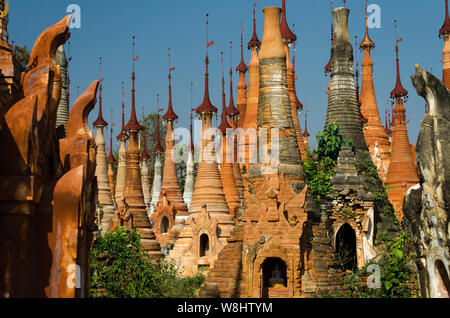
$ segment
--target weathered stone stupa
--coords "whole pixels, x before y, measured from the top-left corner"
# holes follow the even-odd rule
[[[257,117],[258,109],[259,87],[259,60],[258,56],[261,43],[257,37],[256,26],[256,18],[255,5],[253,11],[253,34],[251,39],[248,44],[248,48],[251,52],[252,56],[249,65],[249,73],[248,96],[244,122],[243,127],[246,133],[238,139],[239,144],[238,153],[239,162],[241,167],[242,174],[246,177],[248,177],[249,169],[249,162],[256,162],[257,156]]]
[[[116,160],[113,155],[113,146],[112,139],[113,129],[111,125],[110,132],[110,146],[109,155],[106,161],[107,161],[108,167],[108,177],[111,193],[113,200],[114,202],[115,200],[115,175],[113,167],[116,162]]]
[[[406,124],[406,120],[404,103],[408,96],[408,91],[402,86],[400,76],[398,39],[395,48],[396,54],[396,85],[394,89],[391,93],[391,98],[395,103],[393,125],[392,135],[391,158],[388,172],[385,184],[391,188],[387,191],[389,199],[393,205],[394,209],[397,213],[396,216],[400,221],[403,217],[402,209],[404,196],[409,188],[419,182],[410,144]]]
[[[170,61],[170,48],[169,50],[169,95],[168,109],[163,119],[167,124],[167,129],[165,147],[166,150],[165,155],[164,167],[161,191],[159,199],[151,218],[154,223],[154,229],[158,240],[162,246],[166,245],[169,238],[171,228],[175,225],[176,218],[186,220],[188,213],[187,207],[184,201],[178,181],[175,159],[176,159],[175,142],[173,133],[174,129],[174,122],[178,120],[178,116],[174,112],[172,104],[172,87],[171,82],[172,76],[172,72],[176,68],[171,68]]]
[[[297,37],[290,29],[287,22],[286,11],[286,5],[285,0],[282,0],[282,7],[281,32],[286,54],[287,80],[293,123],[296,135],[297,141],[301,151],[302,157],[305,155],[305,147],[298,117],[298,113],[299,103],[295,87],[295,73],[294,66],[291,62],[290,55],[290,47],[296,45]]]
[[[150,221],[148,217],[142,189],[141,174],[139,163],[139,159],[138,134],[143,128],[138,122],[136,117],[135,100],[135,95],[134,44],[135,37],[133,35],[133,59],[132,82],[132,97],[131,114],[129,122],[125,127],[125,131],[129,132],[130,138],[126,154],[126,173],[125,184],[122,201],[118,203],[120,220],[130,225],[137,230],[138,234],[142,237],[141,241],[143,248],[149,255],[153,259],[157,261],[164,256],[162,255],[160,245],[156,239],[155,233],[151,227]],[[131,215],[131,219],[123,219],[121,215]]]
[[[450,89],[450,37],[449,39],[450,31],[450,19],[448,11],[448,0],[445,0],[445,19],[443,24],[439,32],[439,36],[444,39],[443,58],[443,73],[442,78],[443,82],[446,86],[446,87]]]
[[[333,43],[331,51],[331,83],[328,96],[328,106],[325,126],[333,121],[338,124],[344,139],[352,139],[357,150],[367,151],[368,149],[363,134],[358,103],[356,97],[356,91],[353,67],[353,48],[350,41],[348,30],[348,20],[349,10],[346,8],[338,8],[333,10],[334,22],[334,30]]]
[[[234,221],[230,214],[224,192],[216,158],[214,147],[210,147],[214,137],[211,123],[213,114],[217,113],[217,108],[212,105],[209,95],[208,64],[209,66],[208,47],[214,42],[208,42],[208,31],[207,31],[205,86],[204,101],[195,111],[201,116],[202,124],[201,147],[201,157],[199,161],[197,175],[193,197],[189,210],[189,217],[183,230],[179,235],[173,249],[168,257],[177,261],[183,266],[186,275],[194,273],[201,267],[214,268],[217,256],[227,243],[234,225]],[[208,14],[206,14],[206,22],[208,30]]]
[[[147,151],[147,149],[146,134],[145,129],[142,134],[142,144],[141,148],[142,148],[140,159],[141,174],[142,182],[142,187],[144,196],[144,200],[147,208],[147,214],[151,213],[150,212],[151,194],[150,181],[149,170],[149,166],[150,156]]]
[[[230,137],[233,127],[228,123],[227,114],[228,110],[226,106],[225,95],[225,83],[223,71],[223,52],[221,52],[222,72],[222,112],[220,125],[217,127],[222,136],[220,155],[220,174],[223,186],[223,189],[230,213],[233,218],[237,219],[238,210],[240,206],[240,202],[233,169],[234,161],[235,140]],[[230,99],[230,107],[232,100],[232,96]],[[232,94],[232,90],[230,88],[230,94]]]
[[[195,178],[194,175],[195,169],[194,156],[195,150],[193,140],[193,125],[192,104],[191,102],[190,123],[190,139],[188,149],[187,148],[188,153],[186,165],[186,177],[183,196],[184,201],[189,210],[194,190],[194,183]],[[192,89],[191,91],[191,98],[192,96]]]
[[[361,113],[367,120],[367,122],[363,129],[364,135],[372,160],[377,167],[380,178],[384,183],[388,170],[390,158],[389,156],[390,150],[390,144],[388,136],[385,129],[381,123],[381,121],[378,109],[373,80],[373,62],[370,55],[370,50],[375,48],[375,43],[369,38],[367,7],[367,2],[366,0],[365,32],[365,36],[363,40],[360,44],[360,49],[364,50],[364,58],[362,62],[362,80],[361,95],[360,99],[361,103]]]
[[[420,66],[416,65],[415,74],[411,77],[418,94],[426,100],[429,108],[422,122],[417,144],[417,154],[420,173],[420,182],[408,190],[403,203],[404,217],[403,221],[409,231],[414,244],[416,258],[415,261],[419,274],[421,297],[450,298],[450,282],[449,277],[450,267],[450,235],[449,231],[450,223],[448,206],[450,201],[450,164],[448,136],[450,129],[450,94],[446,85],[431,74],[423,70]]]
[[[124,84],[122,81],[122,124],[121,128],[120,133],[116,138],[120,141],[120,146],[119,150],[116,187],[115,196],[116,202],[118,206],[123,198],[123,193],[125,185],[126,171],[126,144],[129,137],[125,131],[124,112],[125,104],[124,99],[125,95],[124,88]]]
[[[152,215],[160,197],[162,184],[162,173],[161,154],[165,151],[161,144],[160,133],[160,117],[158,112],[157,116],[156,135],[156,142],[153,151],[154,155],[155,154],[154,175],[152,189],[152,197],[151,201],[149,217]],[[159,94],[158,97],[158,101],[157,105],[159,110]]]
[[[99,227],[102,231],[103,234],[111,230],[113,225],[115,208],[111,193],[108,177],[105,146],[104,129],[108,124],[103,118],[102,111],[102,80],[103,82],[102,73],[102,60],[100,56],[100,75],[99,98],[99,111],[97,120],[93,124],[97,131],[96,138],[97,151],[96,156],[96,173],[98,188],[98,200],[99,206],[98,210],[100,215],[99,219],[100,221]]]

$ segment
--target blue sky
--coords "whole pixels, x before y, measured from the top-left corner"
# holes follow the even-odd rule
[[[188,127],[190,103],[190,81],[194,82],[193,107],[202,103],[204,82],[205,34],[205,13],[209,11],[210,19],[209,39],[216,42],[210,49],[210,91],[212,102],[219,109],[221,105],[221,81],[220,50],[224,50],[225,68],[229,70],[229,40],[233,41],[233,70],[240,62],[240,30],[245,28],[244,41],[245,49],[252,33],[252,0],[167,0],[163,1],[147,0],[120,1],[116,0],[10,0],[9,36],[16,44],[31,47],[41,32],[64,17],[69,4],[78,4],[81,9],[81,29],[72,29],[71,42],[71,104],[77,96],[77,85],[82,93],[91,82],[99,78],[98,56],[103,56],[103,99],[105,120],[111,123],[110,108],[114,109],[113,120],[116,124],[114,136],[118,134],[120,124],[121,82],[125,80],[126,94],[126,122],[129,118],[131,95],[131,36],[136,35],[136,55],[140,56],[136,64],[136,101],[139,114],[144,107],[145,113],[156,112],[156,94],[160,94],[161,106],[167,108],[168,94],[168,48],[172,49],[172,64],[177,68],[173,74],[173,106],[180,119],[178,125]],[[384,110],[387,105],[390,91],[395,87],[394,17],[398,19],[398,35],[404,39],[400,44],[400,67],[403,86],[409,91],[410,97],[406,107],[410,142],[416,143],[424,110],[424,100],[416,94],[409,77],[413,74],[416,62],[441,79],[443,41],[438,38],[438,31],[444,21],[444,0],[377,0],[368,2],[381,6],[381,29],[370,29],[370,35],[377,47],[371,52],[374,63],[374,79],[379,109],[384,123]],[[323,128],[326,114],[328,78],[324,76],[323,69],[330,57],[330,0],[317,0],[311,1],[287,0],[288,23],[296,25],[295,32],[299,38],[297,48],[297,95],[308,111],[308,129],[311,134],[310,143],[315,146],[315,134]],[[360,41],[364,34],[364,0],[347,0],[347,6],[350,10],[349,27],[351,40],[357,34]],[[261,41],[263,33],[263,6],[281,6],[281,0],[259,0],[257,8],[257,31]],[[236,100],[238,75],[234,73],[234,92]],[[247,66],[250,58],[250,51],[244,49],[244,56]],[[97,109],[90,114],[90,124],[97,118]],[[334,7],[344,6],[342,0],[333,0]],[[358,49],[358,60],[362,60],[362,54]],[[300,124],[304,128],[304,113]]]

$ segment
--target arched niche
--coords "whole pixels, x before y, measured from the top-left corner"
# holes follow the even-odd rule
[[[356,238],[356,234],[352,227],[348,223],[344,223],[339,229],[336,234],[335,239],[335,250],[339,261],[341,262],[343,269],[353,271],[357,269],[357,253]]]
[[[208,235],[204,233],[200,237],[199,252],[199,256],[202,257],[208,256],[209,248],[210,248],[210,244]]]
[[[165,216],[164,216],[161,221],[161,234],[168,233],[169,231],[169,219]]]
[[[269,297],[269,289],[274,288],[287,288],[287,266],[285,262],[281,259],[276,257],[272,257],[264,260],[262,264],[262,297],[265,298]]]

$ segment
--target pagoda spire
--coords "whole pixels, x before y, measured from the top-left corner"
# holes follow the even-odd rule
[[[100,75],[99,84],[100,82],[99,89],[99,111],[97,119],[93,124],[94,127],[104,127],[108,125],[108,123],[103,119],[102,112],[102,84],[103,80],[102,75],[102,57],[99,57]]]
[[[259,48],[261,45],[261,43],[259,39],[258,38],[256,30],[256,1],[253,6],[253,34],[251,39],[248,44],[248,48],[249,50],[254,47]]]
[[[220,52],[221,56],[222,76],[222,109],[221,122],[218,128],[222,133],[224,135],[226,134],[226,130],[232,128],[229,123],[227,117],[226,97],[225,96],[225,81],[224,77],[223,56],[223,51]]]
[[[157,134],[155,146],[153,150],[154,153],[160,153],[164,152],[164,149],[161,144],[160,131],[160,118],[159,111],[160,113],[159,104],[159,94],[157,94],[157,107],[158,111],[157,114],[156,133]]]
[[[213,106],[210,100],[209,89],[209,72],[208,74],[209,60],[208,52],[209,46],[214,45],[214,41],[209,42],[208,39],[209,13],[206,13],[206,48],[205,69],[206,67],[205,76],[205,87],[204,98],[202,103],[198,108],[197,106],[196,112],[199,114],[205,113],[209,113],[213,114],[217,113],[217,107]]]
[[[236,71],[239,72],[238,92],[237,95],[237,109],[239,113],[239,118],[236,124],[238,127],[242,127],[245,122],[246,113],[247,109],[247,89],[248,87],[246,81],[245,75],[249,69],[246,64],[245,66],[243,53],[244,47],[243,42],[243,38],[244,28],[241,31],[241,57],[240,64],[236,67]]]
[[[120,134],[116,137],[118,141],[119,140],[124,140],[128,139],[128,136],[125,131],[125,103],[124,99],[125,95],[124,87],[124,83],[122,80],[122,124]]]
[[[406,101],[408,92],[401,85],[399,70],[398,44],[401,40],[397,40],[396,34],[396,55],[397,81],[395,89],[391,93],[391,98],[395,103],[393,118],[393,122],[391,154],[391,159],[386,180],[386,186],[391,187],[387,191],[388,197],[394,207],[394,210],[399,213],[396,215],[400,222],[403,216],[402,209],[404,196],[409,188],[419,182],[419,180],[409,139],[406,124],[406,120],[404,102]],[[396,31],[396,20],[394,20],[395,29]]]
[[[193,137],[193,111],[195,111],[195,109],[193,109],[193,82],[191,82],[190,85],[190,102],[191,100],[190,107],[190,143],[189,148],[192,153],[193,154],[195,150],[194,146]]]
[[[138,58],[135,54],[135,36],[132,36],[132,50],[133,54],[132,59],[132,73],[131,77],[132,81],[132,91],[131,89],[132,97],[131,114],[130,119],[128,123],[125,127],[125,130],[131,132],[131,131],[135,131],[139,132],[144,128],[138,123],[136,114],[135,97],[135,81],[136,77],[135,72],[135,63],[138,59]]]
[[[166,113],[163,117],[163,120],[170,121],[174,121],[178,120],[178,117],[173,110],[172,99],[172,91],[171,80],[172,76],[171,74],[175,69],[175,67],[171,67],[170,58],[171,57],[170,48],[168,49],[169,67],[168,77],[169,81],[169,96],[168,109]]]
[[[309,111],[307,109],[305,112],[305,128],[303,134],[304,139],[304,143],[307,149],[309,147],[308,138],[309,136],[310,138],[310,135],[308,131],[307,124],[307,115]]]
[[[371,50],[375,48],[375,43],[369,38],[368,23],[367,0],[365,6],[365,34],[364,39],[359,43],[359,48],[364,51],[364,57],[362,63],[362,82],[360,98],[361,112],[361,117],[367,119],[363,131],[365,139],[371,158],[377,168],[380,179],[384,182],[388,171],[390,158],[389,153],[390,153],[389,128],[387,120],[387,111],[386,113],[385,128],[382,124],[378,108],[373,79],[373,68],[374,64],[371,55]]]
[[[446,87],[450,89],[450,36],[449,38],[450,32],[450,20],[448,10],[448,0],[445,0],[445,19],[443,24],[439,32],[439,37],[442,37],[444,40],[444,47],[442,52],[443,56],[443,72],[442,79]]]
[[[394,90],[391,91],[391,99],[394,103],[397,99],[401,98],[405,98],[405,100],[408,96],[408,91],[402,86],[400,74],[399,59],[399,49],[398,45],[402,40],[402,38],[398,39],[397,36],[397,21],[395,18],[394,22],[395,36],[396,46],[395,44],[396,60],[396,74],[397,72],[396,80],[396,84]]]
[[[288,44],[295,43],[297,40],[297,36],[291,31],[287,22],[286,11],[286,1],[282,0],[282,16],[280,28],[283,40],[285,42],[290,43]]]
[[[144,127],[143,132],[143,141],[142,150],[140,158],[141,161],[145,160],[149,160],[150,158],[150,157],[147,151],[146,133],[146,129]]]
[[[299,80],[298,79],[298,77],[296,75],[296,51],[297,47],[296,42],[293,47],[293,63],[292,61],[293,67],[294,83],[294,87],[295,93],[296,91],[295,85],[295,81]],[[303,104],[300,102],[296,93],[296,103],[297,109],[298,111],[302,111],[303,109]],[[295,32],[295,25],[293,25],[293,32]]]
[[[111,194],[114,202],[115,192],[115,188],[114,175],[115,177],[113,166],[114,165],[116,161],[113,155],[113,146],[112,142],[113,128],[114,124],[111,124],[110,129],[110,138],[109,155],[106,161],[107,161],[108,167],[108,177]],[[112,114],[113,110],[111,108],[111,122],[112,120]]]
[[[235,224],[230,212],[225,196],[224,190],[216,158],[215,147],[209,147],[214,141],[214,135],[212,131],[212,116],[218,109],[211,104],[208,89],[208,47],[212,45],[214,41],[208,42],[208,14],[206,14],[206,35],[207,50],[205,62],[206,66],[205,81],[205,93],[203,103],[196,110],[202,119],[201,151],[194,191],[186,224],[180,233],[168,257],[180,263],[187,275],[197,272],[200,264],[214,267],[214,262],[230,236]],[[200,241],[206,238],[210,242],[215,242],[203,256],[199,251]],[[212,226],[215,231],[211,231]]]
[[[230,84],[230,92],[229,105],[226,111],[226,113],[230,118],[230,123],[233,128],[236,128],[236,121],[238,114],[239,116],[239,112],[235,107],[233,93],[233,82],[232,78],[233,74],[232,67],[232,41],[230,41],[230,70],[229,68],[230,81],[229,86]]]
[[[331,13],[331,47],[333,46],[334,38],[334,26],[333,17]],[[326,66],[324,67],[324,71],[325,75],[327,75],[331,74],[331,57],[330,55],[330,59]],[[332,14],[333,7],[332,0],[330,0],[330,11]]]

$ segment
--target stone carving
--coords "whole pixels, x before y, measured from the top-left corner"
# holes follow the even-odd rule
[[[416,263],[419,273],[421,292],[422,297],[450,297],[450,283],[448,279],[450,268],[450,231],[448,206],[450,201],[450,179],[449,175],[450,167],[448,134],[450,130],[450,93],[444,84],[432,75],[416,65],[415,73],[411,78],[418,94],[424,98],[429,106],[429,110],[422,121],[421,128],[417,143],[417,156],[420,173],[420,182],[407,191],[403,205],[404,221],[410,232],[415,245],[416,257]]]

